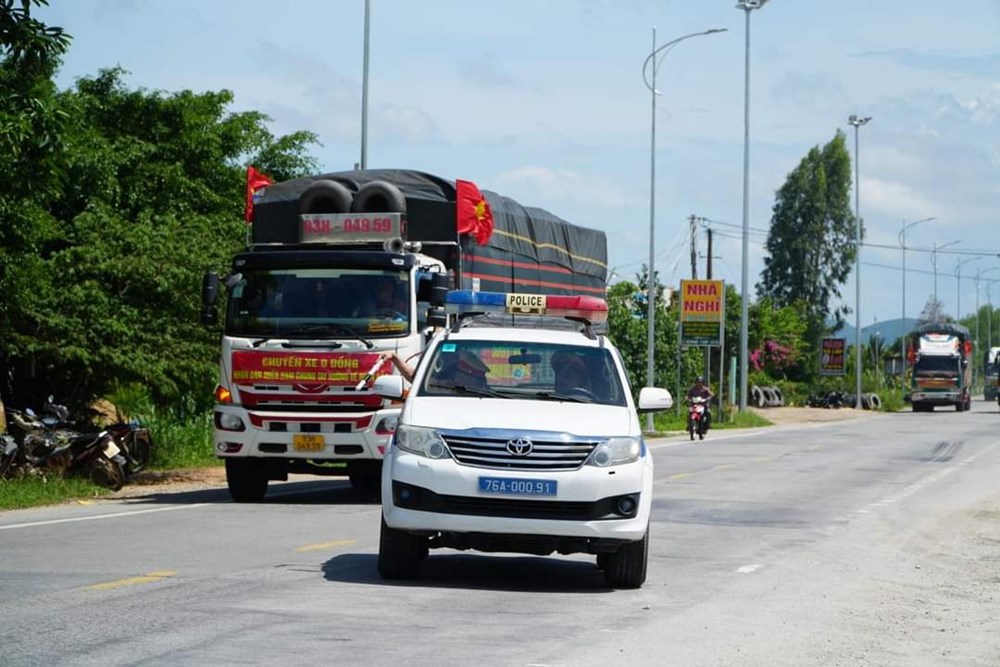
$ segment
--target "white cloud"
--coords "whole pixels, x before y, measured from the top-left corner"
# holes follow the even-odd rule
[[[626,208],[634,206],[639,200],[637,195],[633,195],[609,184],[607,178],[597,178],[566,169],[559,169],[536,166],[525,166],[501,173],[496,178],[496,187],[505,192],[522,192],[524,201],[568,200],[577,205],[590,205],[608,208]]]
[[[940,212],[935,202],[923,193],[914,189],[907,184],[862,176],[861,182],[860,199],[862,218],[870,219],[876,216],[888,217],[893,220],[912,219],[923,217],[938,216]]]

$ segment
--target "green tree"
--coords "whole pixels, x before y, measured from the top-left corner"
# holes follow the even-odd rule
[[[115,385],[143,384],[161,406],[184,404],[199,410],[209,403],[218,361],[217,332],[206,331],[198,321],[201,276],[207,268],[222,269],[246,238],[242,215],[246,163],[250,161],[278,181],[317,171],[305,148],[317,138],[307,131],[276,138],[265,128],[267,117],[255,112],[229,113],[232,96],[228,91],[166,93],[127,89],[117,68],[78,81],[74,89],[56,95],[57,107],[66,115],[57,165],[63,177],[58,196],[47,202],[39,216],[51,222],[46,234],[35,234],[31,240],[41,270],[32,285],[22,284],[6,336],[13,355],[34,367],[50,386],[59,387],[80,403],[108,393]]]
[[[799,302],[804,306],[808,324],[804,337],[815,348],[820,337],[828,330],[827,321],[832,317],[839,324],[848,311],[845,306],[831,311],[831,302],[840,297],[840,289],[850,274],[855,256],[855,218],[850,209],[851,165],[844,134],[838,130],[833,139],[822,148],[813,147],[792,172],[777,193],[766,246],[765,267],[757,288],[759,296],[770,298],[776,308],[792,306]]]
[[[609,336],[621,352],[633,391],[636,398],[640,389],[647,385],[648,323],[648,309],[645,301],[648,270],[644,265],[633,282],[623,281],[611,286],[608,291],[609,321]],[[654,384],[675,392],[678,378],[679,306],[676,298],[667,305],[665,288],[654,273],[654,290],[655,294],[654,311]],[[686,383],[702,371],[702,353],[700,348],[684,348],[681,355],[681,380]]]
[[[0,162],[3,166],[3,176],[0,181],[0,261],[0,358],[8,367],[10,354],[15,352],[32,333],[32,327],[24,311],[35,306],[32,301],[39,287],[49,281],[41,254],[42,247],[57,234],[58,226],[48,211],[60,191],[61,173],[62,130],[66,115],[58,106],[52,77],[71,39],[60,28],[47,26],[31,17],[32,7],[48,4],[42,0],[0,0],[0,92]]]
[[[945,312],[942,302],[933,295],[930,295],[918,319],[918,324],[937,323],[950,322],[954,320]]]

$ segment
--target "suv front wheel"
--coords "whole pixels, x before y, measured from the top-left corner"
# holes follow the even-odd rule
[[[615,553],[608,554],[604,560],[604,569],[605,579],[609,586],[616,588],[640,588],[645,581],[647,569],[649,530],[647,525],[647,530],[641,540],[622,544]]]
[[[427,550],[426,538],[414,535],[405,531],[397,530],[387,526],[383,517],[381,523],[380,539],[378,561],[378,573],[385,579],[395,580],[414,579],[418,574],[420,561],[426,556]]]

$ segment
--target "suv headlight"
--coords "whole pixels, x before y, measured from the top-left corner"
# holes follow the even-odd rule
[[[433,459],[439,459],[450,458],[450,453],[443,439],[435,429],[423,427],[398,425],[395,432],[395,444],[402,450],[418,455]]]
[[[599,444],[592,452],[587,461],[588,465],[599,467],[607,467],[635,462],[639,459],[642,447],[640,438],[632,437],[612,437]]]

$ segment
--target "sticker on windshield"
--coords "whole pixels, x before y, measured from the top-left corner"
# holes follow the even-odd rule
[[[441,352],[455,352],[456,348],[456,344],[453,343],[441,344]]]

